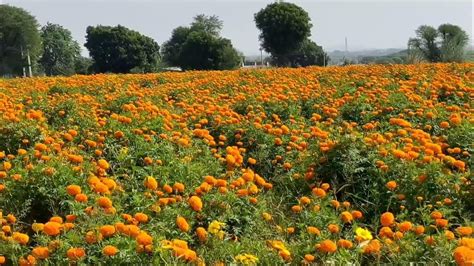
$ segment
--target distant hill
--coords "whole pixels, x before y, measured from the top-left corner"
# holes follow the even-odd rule
[[[329,65],[338,65],[343,64],[345,60],[355,64],[397,64],[406,63],[408,53],[408,49],[392,48],[387,49],[374,49],[355,51],[350,51],[346,52],[339,50],[335,50],[328,53],[330,60]],[[260,55],[254,55],[250,56],[245,56],[245,61],[246,65],[254,64],[254,62],[260,63]],[[466,62],[474,62],[474,52],[473,48],[469,48],[466,52]],[[269,55],[263,55],[264,62],[269,61]]]
[[[342,64],[346,60],[356,63],[358,63],[361,58],[366,57],[380,57],[384,56],[393,55],[405,50],[398,48],[391,48],[387,49],[375,49],[356,51],[348,51],[347,53],[343,51],[337,50],[327,53],[331,59],[330,64],[335,65]]]

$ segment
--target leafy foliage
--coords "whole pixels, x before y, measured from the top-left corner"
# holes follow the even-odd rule
[[[56,75],[70,75],[75,73],[76,62],[80,57],[80,48],[78,43],[72,39],[71,32],[68,30],[57,24],[47,23],[41,30],[41,35],[43,46],[43,53],[39,61],[47,75],[51,76]]]
[[[293,52],[289,55],[289,58],[291,66],[300,66],[304,67],[314,65],[323,66],[327,65],[330,60],[329,56],[324,52],[321,46],[319,46],[314,42],[308,39],[303,41],[301,47],[297,51]],[[276,61],[280,61],[277,59],[276,57]]]
[[[230,40],[220,37],[219,33],[222,28],[222,23],[217,16],[206,16],[201,14],[195,17],[190,27],[179,27],[173,30],[171,38],[163,44],[162,54],[164,59],[169,65],[178,66],[184,70],[215,70],[234,69],[240,64],[240,56],[232,45]]]
[[[36,19],[26,11],[20,8],[7,5],[0,5],[0,75],[6,75],[19,76],[23,74],[23,67],[27,66],[26,54],[29,52],[31,59],[33,65],[40,55],[41,49],[41,39],[38,30],[38,23]]]
[[[150,72],[154,71],[159,61],[159,46],[152,38],[142,35],[137,32],[120,25],[113,27],[100,25],[95,27],[91,26],[87,27],[86,43],[85,45],[94,61],[94,67],[96,71],[100,73],[105,72],[122,73],[126,73],[132,70],[143,72]]]
[[[304,41],[310,36],[310,30],[312,26],[308,13],[300,7],[294,4],[285,2],[276,2],[268,5],[257,13],[254,16],[257,28],[260,30],[260,39],[262,48],[269,52],[275,60],[278,65],[282,66],[289,65],[290,61],[288,57],[289,54],[299,49]]]
[[[409,55],[410,61],[415,62],[420,60],[425,60],[429,62],[462,62],[464,58],[464,49],[467,44],[469,39],[467,34],[459,26],[448,24],[442,24],[436,30],[434,27],[425,25],[420,26],[416,31],[416,38],[410,38],[408,42]]]

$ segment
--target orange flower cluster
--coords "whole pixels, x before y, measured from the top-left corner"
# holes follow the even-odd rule
[[[407,262],[471,265],[474,259],[472,208],[472,143],[474,128],[474,65],[467,63],[377,66],[358,66],[119,75],[104,75],[15,79],[0,79],[0,265],[71,264],[123,264],[123,260],[135,265],[194,263],[198,265],[222,265],[245,261],[264,265],[285,264],[363,263],[376,260],[381,263]]]

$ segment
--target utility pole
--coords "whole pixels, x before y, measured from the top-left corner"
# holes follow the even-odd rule
[[[260,59],[262,67],[263,67],[263,48],[260,48],[261,56],[260,54]]]

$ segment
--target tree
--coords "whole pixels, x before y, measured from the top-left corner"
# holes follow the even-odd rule
[[[446,62],[462,62],[464,59],[464,47],[468,44],[469,38],[466,32],[456,25],[448,24],[441,24],[438,28],[439,35],[441,39],[441,45],[440,49],[441,53],[441,61]]]
[[[6,5],[0,5],[0,75],[8,75],[19,76],[23,74],[23,67],[27,66],[26,54],[29,53],[33,67],[34,67],[41,50],[41,41],[38,29],[39,26],[35,18],[26,11],[20,8]]]
[[[295,4],[283,2],[281,3],[276,2],[268,5],[263,9],[256,13],[254,17],[257,27],[261,32],[259,37],[260,39],[262,48],[271,54],[278,66],[287,66],[290,62],[288,55],[293,52],[299,49],[302,44],[310,35],[310,30],[312,26],[308,13],[303,9]]]
[[[190,28],[192,32],[193,31],[203,31],[215,36],[219,36],[220,32],[221,31],[223,26],[223,22],[216,16],[215,15],[211,16],[207,16],[203,14],[198,14],[200,15],[195,16]]]
[[[238,67],[241,57],[232,45],[230,40],[220,37],[219,34],[223,24],[216,16],[197,15],[189,27],[179,27],[173,30],[171,38],[163,44],[162,51],[163,60],[169,65],[173,66],[177,66],[185,70],[205,70],[214,69],[216,70],[231,69]]]
[[[190,33],[184,44],[182,45],[179,60],[181,62],[180,67],[184,70],[207,70],[212,69],[217,70],[232,69],[237,67],[240,61],[240,57],[236,50],[232,46],[230,40],[223,38],[218,38],[207,32],[201,31],[195,31]]]
[[[80,57],[80,46],[72,37],[70,31],[56,24],[47,23],[41,30],[41,36],[43,44],[43,53],[39,61],[43,68],[45,74],[50,76],[57,75],[70,75],[75,73],[75,61]]]
[[[321,46],[319,46],[314,42],[308,39],[306,39],[302,44],[298,50],[290,54],[288,57],[292,66],[303,66],[303,67],[312,65],[316,65],[323,66],[328,64],[329,58],[327,54],[323,50]]]
[[[86,31],[86,41],[85,45],[94,61],[93,67],[98,72],[127,73],[131,71],[136,72],[151,72],[156,69],[160,59],[159,46],[152,38],[142,35],[138,32],[119,25],[115,27],[105,26],[100,25],[95,27],[89,26]]]
[[[440,59],[440,50],[436,42],[438,35],[438,33],[436,29],[430,26],[422,25],[416,31],[416,38],[409,39],[408,45],[410,50],[416,52],[421,53],[426,60],[433,62],[438,62]]]
[[[443,24],[436,29],[433,27],[425,25],[420,26],[416,31],[416,38],[410,38],[408,42],[409,57],[412,62],[420,61],[421,58],[429,62],[462,62],[464,55],[464,49],[468,42],[468,36],[461,28],[455,25],[447,24]]]
[[[162,56],[164,61],[169,65],[176,66],[180,65],[180,60],[179,56],[180,54],[180,50],[182,46],[185,42],[191,30],[189,27],[178,27],[173,30],[171,38],[163,44],[162,49]]]
[[[80,56],[75,60],[74,65],[74,69],[76,74],[81,74],[86,75],[84,74],[89,74],[93,73],[92,68],[93,64],[93,60],[92,59],[87,57]]]

